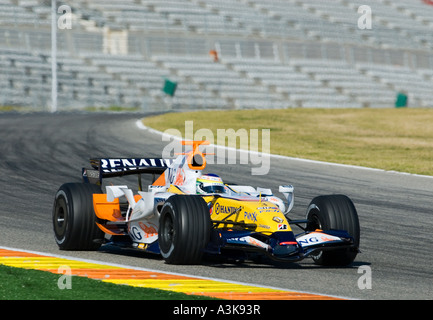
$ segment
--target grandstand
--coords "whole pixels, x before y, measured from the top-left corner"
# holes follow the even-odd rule
[[[94,106],[105,107],[115,105],[150,110],[173,109],[232,109],[310,107],[336,108],[393,107],[398,91],[409,95],[409,107],[433,107],[433,6],[421,0],[365,0],[359,1],[331,0],[75,0],[71,1],[58,1],[57,6],[68,5],[72,10],[72,29],[58,29],[57,50],[58,108],[64,110]],[[51,103],[51,0],[0,0],[0,105],[16,105],[46,110]],[[367,4],[372,8],[372,29],[358,29],[358,7]],[[174,95],[167,95],[162,89],[166,78],[178,84]],[[218,53],[217,59],[208,53],[212,50]]]

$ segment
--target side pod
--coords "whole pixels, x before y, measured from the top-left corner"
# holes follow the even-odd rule
[[[107,194],[93,194],[93,205],[95,213],[98,218],[103,220],[114,221],[123,221],[124,219],[121,214],[119,200],[120,199],[116,198],[111,202],[107,201]]]

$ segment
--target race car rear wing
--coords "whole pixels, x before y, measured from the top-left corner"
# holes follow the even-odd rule
[[[118,177],[127,175],[142,174],[161,174],[173,163],[174,159],[150,158],[99,158],[95,159],[90,159],[91,169],[82,168],[82,178],[85,183],[102,184],[102,179],[107,178]]]
[[[141,192],[141,174],[157,174],[161,175],[174,163],[176,159],[156,158],[98,158],[94,159],[90,159],[90,163],[93,169],[82,168],[82,177],[85,183],[102,184],[102,179],[107,178],[138,174],[139,176],[139,187]],[[177,154],[180,156],[184,156],[189,168],[193,170],[202,170],[206,167],[205,153],[200,152],[199,146],[209,144],[209,141],[181,141],[181,145],[191,145],[194,149],[191,151]]]

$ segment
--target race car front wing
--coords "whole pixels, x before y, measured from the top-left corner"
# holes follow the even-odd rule
[[[335,250],[349,248],[354,250],[358,250],[354,244],[354,240],[346,231],[338,230],[331,230],[327,231],[319,230],[302,233],[296,236],[291,232],[276,232],[266,237],[261,233],[250,232],[246,231],[224,230],[214,230],[209,244],[206,250],[207,253],[216,254],[221,254],[223,250],[235,250],[241,252],[255,252],[264,254],[273,260],[294,262],[302,260],[314,253],[325,250]]]

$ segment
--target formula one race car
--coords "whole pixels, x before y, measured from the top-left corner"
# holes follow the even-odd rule
[[[275,260],[292,262],[311,257],[317,265],[347,265],[353,262],[359,250],[360,231],[357,213],[352,201],[345,195],[328,195],[314,198],[307,209],[306,220],[291,220],[288,215],[294,204],[293,189],[291,185],[280,186],[278,191],[284,195],[284,201],[274,195],[270,189],[238,185],[226,185],[218,175],[202,173],[206,166],[205,155],[198,148],[207,141],[183,141],[183,145],[192,145],[193,150],[180,155],[175,159],[123,158],[104,158],[91,160],[92,169],[82,169],[83,183],[67,183],[61,186],[55,196],[52,220],[56,242],[61,250],[96,250],[105,243],[161,254],[167,264],[199,264],[205,254],[234,257],[240,260],[265,255]],[[106,193],[102,193],[102,179],[133,174],[139,176],[139,190],[137,195],[127,185],[106,185]],[[142,191],[141,174],[154,174],[153,181],[146,192]],[[296,225],[303,231],[296,236],[291,228]]]

